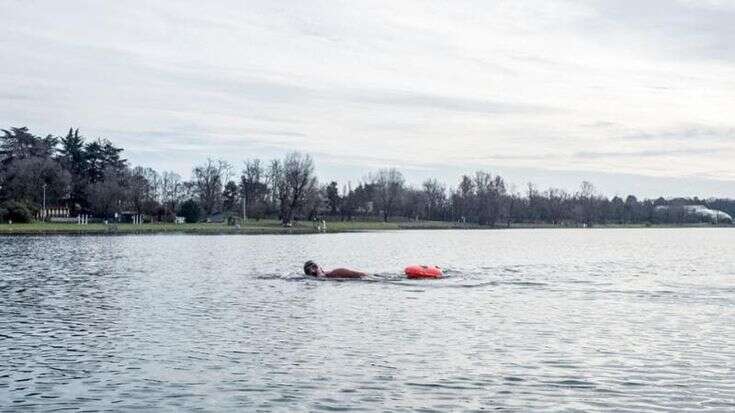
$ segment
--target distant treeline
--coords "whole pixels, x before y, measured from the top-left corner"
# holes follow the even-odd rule
[[[364,180],[354,186],[333,181],[320,185],[316,178],[314,161],[309,155],[297,152],[288,153],[283,159],[264,161],[257,159],[246,159],[240,172],[226,161],[209,159],[193,168],[191,179],[187,180],[172,172],[130,166],[123,156],[123,149],[102,138],[88,139],[72,128],[65,136],[35,136],[26,127],[6,129],[0,137],[0,221],[28,222],[43,216],[44,192],[46,208],[67,209],[72,217],[83,213],[102,219],[119,219],[130,214],[144,215],[148,221],[170,222],[180,215],[190,222],[218,217],[278,218],[286,225],[294,220],[327,219],[433,220],[461,222],[492,226],[519,223],[566,225],[673,223],[699,222],[707,219],[687,212],[684,205],[701,205],[735,215],[735,200],[689,198],[640,200],[633,196],[608,198],[597,193],[591,183],[583,182],[575,193],[553,188],[540,190],[530,183],[521,191],[512,190],[501,177],[484,171],[462,176],[456,186],[450,188],[435,179],[426,180],[420,187],[407,185],[401,172],[394,168],[381,169],[368,174]]]

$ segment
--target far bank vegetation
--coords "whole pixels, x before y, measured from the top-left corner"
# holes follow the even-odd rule
[[[132,216],[142,217],[144,222],[173,222],[181,216],[188,222],[225,221],[235,223],[245,215],[250,219],[278,219],[286,226],[297,220],[384,221],[442,221],[489,226],[509,226],[513,224],[543,224],[565,226],[592,226],[600,224],[679,224],[709,221],[716,223],[729,222],[725,215],[708,216],[692,213],[692,204],[735,215],[735,201],[730,199],[664,198],[640,200],[633,195],[611,198],[598,194],[590,182],[582,182],[577,192],[570,192],[556,188],[540,189],[530,183],[519,189],[509,184],[500,176],[482,170],[462,176],[452,187],[436,179],[428,179],[419,186],[408,185],[400,169],[388,168],[367,172],[363,181],[354,183],[333,181],[321,183],[316,179],[316,164],[309,154],[293,152],[274,160],[247,159],[237,166],[222,160],[208,158],[192,168],[191,179],[186,179],[173,172],[131,165],[124,157],[124,150],[107,139],[86,137],[72,128],[63,136],[37,136],[25,128],[9,128],[0,134],[0,222],[26,222],[58,216],[73,217],[84,214],[94,220],[124,222]]]

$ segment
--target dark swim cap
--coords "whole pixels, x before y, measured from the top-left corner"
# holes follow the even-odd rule
[[[305,274],[310,275],[308,272],[309,267],[310,267],[317,264],[314,261],[310,260],[306,262],[305,261],[303,268]]]

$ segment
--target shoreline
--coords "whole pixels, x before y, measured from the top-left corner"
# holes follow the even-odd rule
[[[107,235],[145,235],[176,234],[199,235],[288,235],[330,233],[368,232],[415,230],[487,230],[540,229],[587,229],[581,226],[571,226],[544,224],[521,224],[485,226],[436,221],[412,222],[378,222],[372,221],[336,222],[327,222],[327,230],[323,232],[316,231],[311,223],[298,223],[291,227],[282,227],[278,221],[270,220],[248,222],[240,227],[211,223],[185,224],[145,224],[141,225],[125,224],[91,224],[87,225],[42,223],[20,224],[0,224],[0,237],[19,236],[88,235],[92,236]],[[735,225],[693,224],[607,224],[594,226],[588,229],[651,229],[674,228],[731,228]]]

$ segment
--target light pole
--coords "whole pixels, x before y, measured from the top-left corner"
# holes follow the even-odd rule
[[[46,190],[47,184],[44,183],[43,186],[43,203],[42,220],[45,221],[46,219]]]
[[[248,212],[247,208],[248,196],[243,191],[242,198],[242,221],[243,223],[248,220]]]

